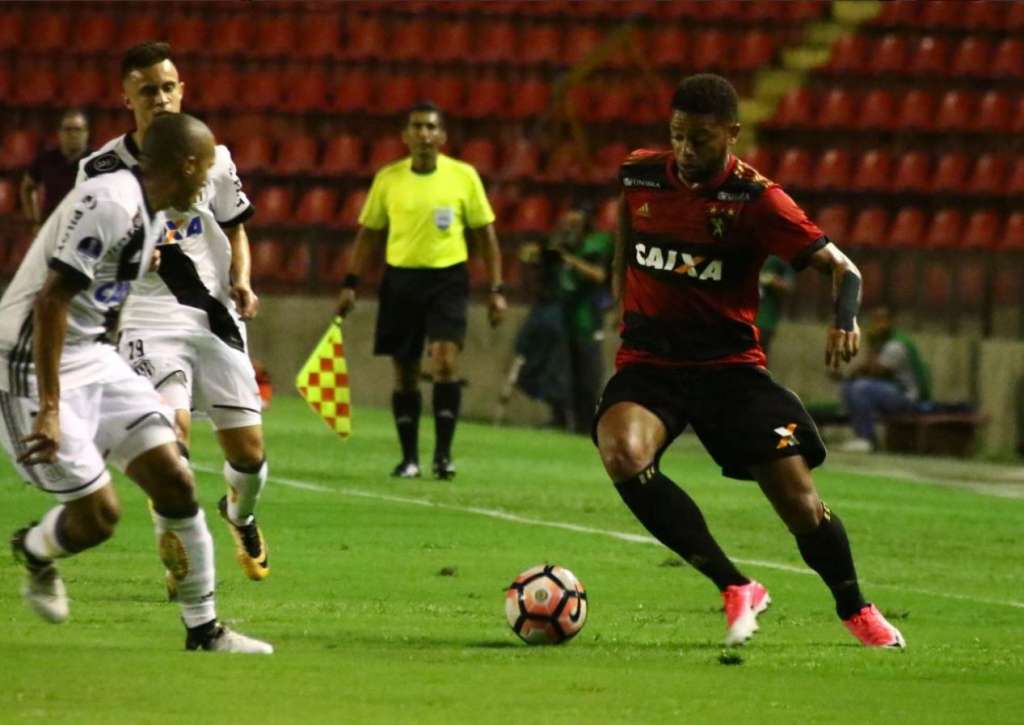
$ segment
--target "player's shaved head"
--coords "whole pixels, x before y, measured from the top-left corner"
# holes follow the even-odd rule
[[[215,144],[213,133],[202,121],[188,114],[179,113],[161,115],[154,118],[145,134],[142,147],[142,162],[146,169],[170,169],[189,157],[199,158],[213,155]]]

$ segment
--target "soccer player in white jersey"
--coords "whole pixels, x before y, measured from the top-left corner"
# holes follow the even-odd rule
[[[54,561],[96,546],[111,536],[121,513],[106,463],[125,471],[151,498],[160,558],[175,578],[188,649],[270,654],[271,645],[228,630],[215,618],[213,541],[196,499],[193,476],[179,455],[170,411],[149,382],[136,375],[112,347],[99,341],[107,314],[123,302],[131,285],[158,261],[157,242],[166,235],[164,209],[187,206],[204,187],[214,159],[214,138],[206,126],[191,116],[179,115],[154,120],[144,137],[141,169],[119,171],[86,181],[71,192],[44,224],[0,302],[0,442],[25,480],[56,496],[59,503],[37,522],[14,533],[11,549],[26,568],[25,600],[41,617],[58,624],[69,616],[67,593]]]
[[[245,321],[255,316],[259,302],[250,285],[250,251],[243,223],[255,210],[244,193],[227,147],[217,145],[213,167],[199,196],[186,210],[168,213],[169,236],[161,246],[162,262],[158,274],[145,276],[133,289],[120,315],[119,351],[137,373],[147,376],[175,413],[183,455],[187,458],[192,409],[205,413],[211,421],[225,457],[223,473],[229,491],[217,506],[235,540],[237,559],[250,580],[261,580],[269,574],[268,550],[254,515],[258,498],[268,476],[262,434],[261,401],[252,364],[247,354]],[[147,42],[127,50],[121,62],[124,102],[134,115],[136,130],[114,139],[80,162],[78,182],[138,163],[138,143],[156,116],[180,112],[184,88],[165,42]],[[173,579],[168,578],[169,593],[173,596]]]

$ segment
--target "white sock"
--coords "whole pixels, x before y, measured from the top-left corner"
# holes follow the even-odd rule
[[[165,567],[174,577],[177,583],[177,597],[181,605],[182,617],[187,627],[194,627],[216,619],[214,598],[215,576],[213,541],[206,523],[204,512],[200,509],[196,515],[186,518],[167,518],[153,512],[159,555]]]
[[[260,493],[266,482],[268,474],[268,465],[265,459],[256,473],[249,473],[238,471],[229,462],[225,461],[223,469],[223,474],[229,488],[227,499],[228,517],[237,525],[243,525],[249,522],[250,517],[253,516]]]
[[[37,559],[48,561],[68,556],[69,552],[60,545],[57,533],[57,522],[65,507],[60,505],[49,510],[38,524],[32,527],[27,533],[24,544],[27,551]]]

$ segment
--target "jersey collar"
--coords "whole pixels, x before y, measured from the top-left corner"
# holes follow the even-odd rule
[[[129,154],[137,161],[141,156],[141,151],[134,139],[132,132],[129,132],[124,135],[125,141],[125,147]]]
[[[679,178],[677,164],[673,154],[668,157],[667,175],[670,181],[676,188],[688,190],[696,194],[709,193],[720,187],[733,172],[737,163],[737,159],[731,152],[727,158],[726,163],[721,173],[708,182],[697,184],[687,184]]]

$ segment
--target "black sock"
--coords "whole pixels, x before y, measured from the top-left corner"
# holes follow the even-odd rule
[[[421,393],[416,390],[407,392],[395,391],[392,396],[392,410],[398,435],[402,450],[403,462],[418,462],[418,428],[422,405]]]
[[[795,535],[800,553],[808,566],[817,572],[832,592],[836,603],[836,611],[841,619],[846,619],[858,612],[866,603],[860,590],[848,538],[841,520],[826,507],[824,516],[818,528],[812,533]]]
[[[652,465],[632,478],[615,485],[623,500],[647,530],[661,542],[714,582],[720,591],[731,585],[741,585],[750,582],[736,568],[713,538],[697,505],[684,491],[659,471],[656,465]]]
[[[435,447],[434,460],[444,459],[451,459],[451,448],[461,403],[461,382],[435,382],[433,388],[433,407],[435,419]]]

